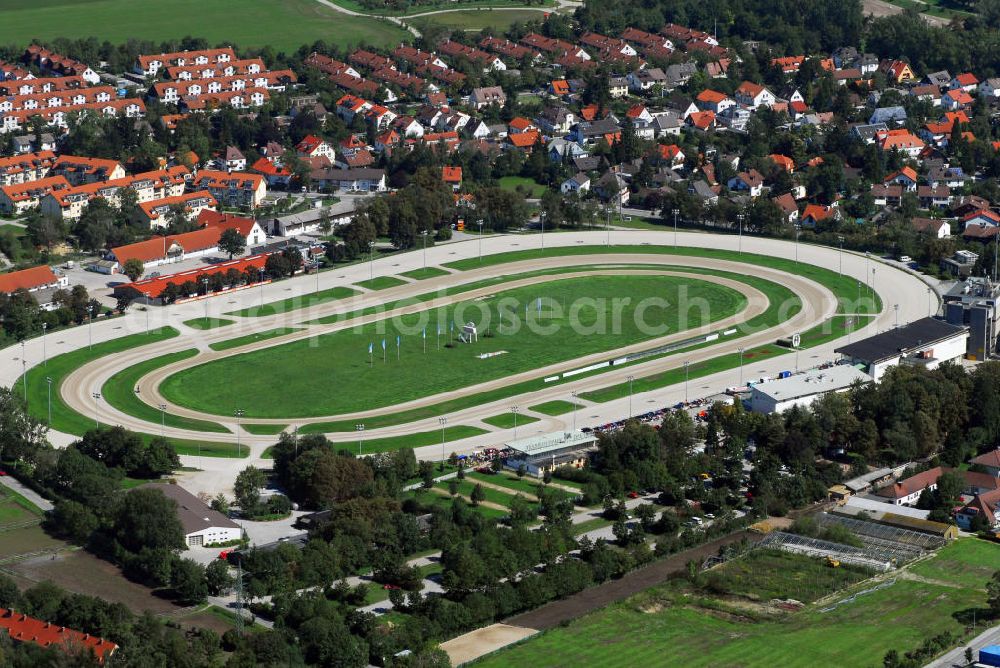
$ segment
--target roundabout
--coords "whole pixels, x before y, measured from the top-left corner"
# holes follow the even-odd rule
[[[441,245],[420,253],[407,253],[269,285],[151,311],[153,334],[144,334],[145,314],[135,309],[123,319],[94,325],[95,348],[115,346],[114,354],[98,354],[78,331],[63,335],[78,361],[53,382],[56,405],[54,443],[69,442],[91,419],[174,440],[181,454],[198,456],[198,468],[222,471],[234,465],[205,454],[259,458],[281,430],[324,433],[334,442],[358,443],[358,425],[364,424],[364,451],[416,446],[420,459],[500,445],[514,435],[500,415],[523,414],[520,437],[620,419],[633,404],[639,412],[720,391],[745,379],[830,361],[834,347],[850,336],[866,336],[929,314],[932,307],[926,285],[914,275],[881,264],[875,286],[869,257],[779,240],[683,233],[676,248],[670,232],[615,232],[610,245],[604,232],[548,234],[544,250],[537,235],[498,236]],[[55,356],[28,371],[32,412],[44,422],[47,410],[38,395],[48,365],[61,366]],[[183,323],[198,316],[218,318],[223,325],[199,330]],[[580,408],[554,415],[530,407],[557,403]],[[350,297],[323,301],[309,295],[339,288]],[[381,290],[362,287],[373,276],[394,278]],[[775,344],[795,334],[802,336],[799,352]],[[465,344],[458,339],[464,326],[473,326],[477,340]]]

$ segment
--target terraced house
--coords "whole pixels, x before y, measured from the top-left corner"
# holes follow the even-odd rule
[[[193,187],[199,190],[206,190],[221,204],[225,206],[253,209],[261,204],[267,192],[266,183],[262,175],[256,174],[235,172],[231,173],[208,170],[201,170],[194,180]]]

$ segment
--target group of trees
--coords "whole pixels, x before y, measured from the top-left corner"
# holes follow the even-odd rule
[[[52,302],[56,307],[51,310],[42,309],[33,294],[22,288],[11,293],[0,293],[0,346],[6,345],[49,331],[75,324],[81,324],[90,318],[99,315],[104,309],[97,300],[91,298],[83,285],[75,285],[70,290],[58,289],[52,294]]]

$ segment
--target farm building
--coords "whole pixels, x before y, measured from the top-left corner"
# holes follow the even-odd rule
[[[162,492],[165,496],[177,504],[177,516],[183,528],[186,544],[190,547],[200,546],[237,540],[242,537],[242,530],[234,521],[212,509],[195,496],[176,484],[149,483],[135,489],[152,489]]]

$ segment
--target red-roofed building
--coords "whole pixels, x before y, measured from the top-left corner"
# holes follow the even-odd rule
[[[711,89],[704,89],[696,98],[696,103],[701,110],[710,110],[717,114],[721,113],[727,109],[736,106],[736,101],[725,94]]]
[[[262,175],[269,186],[281,185],[286,186],[290,183],[292,176],[292,172],[276,161],[272,161],[267,158],[263,157],[257,160],[251,167],[252,171]]]
[[[150,229],[165,228],[170,224],[168,217],[172,210],[183,210],[185,217],[189,220],[196,217],[205,209],[213,209],[217,206],[217,202],[213,196],[206,191],[198,191],[147,202],[140,203],[136,215],[136,220],[149,226]]]
[[[800,55],[798,56],[790,56],[772,59],[771,63],[772,67],[777,67],[786,75],[797,73],[806,59],[804,55]]]
[[[0,212],[10,215],[16,215],[39,206],[41,200],[45,195],[58,190],[69,190],[71,186],[64,177],[60,175],[27,182],[3,186],[0,190]]]
[[[949,110],[956,110],[970,108],[975,101],[965,90],[958,88],[946,92],[942,97],[942,107]]]
[[[714,128],[716,116],[715,112],[708,110],[706,111],[696,112],[689,115],[686,120],[689,125],[697,130],[704,131]]]
[[[551,94],[562,97],[569,95],[571,91],[568,82],[564,79],[550,81],[549,91]]]
[[[962,218],[963,225],[969,225],[990,226],[995,227],[1000,225],[1000,215],[989,209],[981,209],[970,213]]]
[[[321,156],[326,157],[331,160],[334,158],[335,152],[333,148],[325,141],[321,138],[314,135],[306,135],[296,146],[296,152],[301,157],[317,157]]]
[[[462,183],[462,167],[458,166],[454,167],[448,166],[442,166],[442,180],[456,191],[460,190]]]
[[[735,90],[735,97],[737,102],[742,105],[752,109],[756,109],[763,106],[771,106],[775,104],[776,98],[774,94],[766,88],[758,84],[749,81],[745,81]]]
[[[530,152],[539,141],[541,135],[536,129],[531,131],[521,132],[508,135],[507,140],[512,147]]]
[[[202,170],[197,174],[193,184],[195,188],[208,190],[219,202],[227,206],[242,207],[253,209],[260,205],[266,195],[267,189],[265,179],[259,174],[233,172],[231,173],[208,170]]]
[[[204,227],[214,227],[224,231],[228,229],[236,229],[246,240],[248,248],[264,243],[266,239],[266,233],[254,218],[239,216],[228,213],[221,213],[214,210],[206,209],[199,213],[197,220],[198,225]]]
[[[976,524],[988,530],[995,530],[1000,529],[1000,489],[978,494],[955,513],[955,520],[959,527],[967,531],[974,530]]]
[[[152,300],[165,298],[164,292],[172,284],[176,289],[186,283],[199,284],[203,278],[217,274],[227,277],[231,275],[236,279],[232,285],[228,286],[229,290],[246,288],[259,284],[262,279],[265,284],[271,281],[263,271],[269,252],[240,259],[235,259],[171,274],[141,280],[131,283],[120,284],[114,288],[114,296],[128,295],[134,298],[146,295]],[[175,301],[179,303],[202,296],[196,292],[191,294],[174,295]]]
[[[1000,477],[1000,448],[998,448],[980,455],[972,459],[971,463],[984,467],[989,475]]]
[[[945,470],[939,466],[917,474],[888,486],[884,487],[875,493],[895,505],[911,505],[915,503],[925,489],[932,491],[936,489],[938,480]]]
[[[904,166],[903,168],[885,177],[884,183],[894,183],[903,186],[905,190],[912,191],[916,191],[918,177],[916,171],[912,168],[908,166]]]
[[[8,294],[22,289],[32,292],[45,289],[56,288],[64,288],[68,286],[68,278],[64,275],[55,273],[49,265],[40,265],[31,268],[0,274],[0,293]]]
[[[814,227],[821,222],[839,216],[839,210],[835,207],[826,206],[817,204],[808,204],[803,211],[801,218],[803,225]]]
[[[955,76],[950,83],[949,87],[952,89],[960,89],[966,92],[971,92],[977,88],[980,82],[974,74],[966,72]]]
[[[222,229],[215,227],[207,227],[194,231],[176,235],[156,236],[148,240],[113,248],[108,252],[107,259],[117,261],[121,267],[130,259],[138,259],[148,268],[164,264],[179,262],[186,258],[199,257],[216,252]]]
[[[508,134],[517,134],[537,130],[537,128],[531,120],[523,117],[516,117],[508,123]]]
[[[98,663],[103,664],[118,648],[117,644],[102,638],[20,614],[11,609],[0,608],[0,628],[4,628],[14,643],[28,643],[45,648],[56,648],[67,652],[88,651],[92,652]]]
[[[788,173],[793,173],[795,168],[794,160],[790,157],[779,154],[772,154],[767,157],[778,166]]]
[[[883,131],[876,133],[876,142],[881,150],[886,151],[897,150],[913,158],[918,157],[925,147],[924,142],[905,128]]]
[[[658,147],[658,156],[661,163],[666,163],[672,168],[683,165],[686,157],[679,145],[668,145],[660,144]]]

